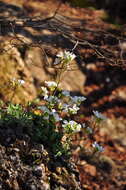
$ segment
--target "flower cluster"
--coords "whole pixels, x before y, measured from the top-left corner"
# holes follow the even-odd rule
[[[83,130],[85,134],[89,136],[93,135],[94,131],[93,127],[88,126],[84,123],[79,123],[73,120],[71,120],[71,116],[77,114],[80,108],[81,103],[87,99],[83,96],[71,96],[69,91],[60,89],[59,86],[60,81],[62,72],[65,72],[74,58],[76,57],[74,53],[67,51],[65,51],[58,54],[57,53],[57,57],[54,63],[54,65],[56,65],[60,63],[62,64],[61,71],[59,73],[57,82],[53,81],[45,81],[45,85],[41,87],[41,96],[43,96],[44,104],[38,107],[38,108],[41,113],[44,124],[47,128],[50,127],[50,131],[48,133],[52,135],[50,139],[55,139],[55,143],[57,141],[56,137],[58,138],[56,133],[59,133],[60,139],[60,143],[58,141],[58,144],[62,144],[62,146],[66,149],[70,149],[70,144],[72,135]],[[106,119],[102,114],[97,111],[93,111],[95,122],[96,124]],[[95,152],[102,152],[103,148],[96,142],[95,141],[92,145],[95,150]],[[62,155],[62,151],[58,151],[57,144],[55,144],[57,155]]]
[[[45,81],[45,85],[48,87],[41,87],[41,94],[43,97],[45,101],[45,105],[43,106],[39,106],[39,109],[43,112],[44,116],[44,118],[49,119],[50,116],[53,116],[60,119],[59,120],[60,121],[61,121],[61,117],[59,116],[62,112],[63,113],[67,115],[77,114],[78,110],[80,109],[79,106],[83,100],[84,101],[87,98],[83,97],[76,97],[78,96],[72,97],[70,96],[70,92],[65,90],[62,90],[60,89],[56,97],[54,94],[54,92],[58,85],[57,83],[53,81],[48,81],[50,82]],[[59,119],[55,119],[57,122],[58,120]]]
[[[64,124],[62,126],[64,129],[66,133],[75,133],[80,131],[81,129],[81,124],[79,124],[76,122],[72,120],[70,121],[64,120],[63,122]]]
[[[24,84],[26,82],[24,80],[20,79],[13,78],[11,81],[11,84],[14,88],[16,86],[20,86]]]
[[[60,52],[57,54],[57,58],[55,60],[54,65],[56,65],[62,63],[68,66],[72,60],[73,61],[75,59],[76,55],[73,53],[65,50],[64,52]]]
[[[97,152],[103,152],[104,150],[105,149],[101,146],[95,141],[92,145],[96,153]]]
[[[45,81],[45,83],[50,90],[53,91],[56,89],[57,85],[57,83],[53,81]]]
[[[27,113],[20,105],[16,105],[10,104],[7,109],[8,118],[9,124],[11,118],[13,118],[9,116],[14,116],[14,122],[20,122],[24,125],[26,121],[29,126],[33,126],[33,133],[30,131],[30,135],[34,134],[33,136],[40,140],[40,142],[47,144],[52,150],[55,155],[60,156],[67,153],[70,149],[71,139],[72,141],[72,135],[79,132],[83,130],[85,136],[92,137],[94,133],[94,128],[90,125],[81,122],[81,123],[73,120],[73,115],[77,114],[80,109],[81,103],[87,99],[83,96],[71,96],[70,91],[60,89],[59,86],[60,81],[62,72],[65,72],[70,65],[69,64],[74,60],[76,56],[73,52],[66,51],[58,53],[54,65],[61,63],[61,69],[57,78],[56,79],[57,82],[53,81],[45,81],[45,85],[41,87],[41,97],[43,98],[38,107],[38,103],[35,108],[35,102],[28,104],[28,110],[31,111]],[[25,81],[19,79],[13,78],[10,82],[12,88],[14,92],[11,97],[11,102],[16,92],[20,86],[24,85]],[[97,111],[93,111],[94,117],[93,117],[96,124],[98,124],[107,118]],[[97,143],[94,138],[95,142],[90,145],[94,148],[94,152],[101,152],[104,150],[102,146]],[[3,117],[5,114],[3,112]]]
[[[41,87],[41,94],[44,98],[44,99],[48,98],[48,91],[46,87]]]
[[[71,97],[71,101],[72,101],[79,106],[81,103],[81,102],[86,100],[86,98],[85,97],[77,96],[73,96],[75,97]]]
[[[56,122],[58,122],[63,119],[60,117],[59,116],[59,115],[56,111],[55,109],[49,110],[51,109],[49,109],[45,106],[41,106],[37,107],[43,112],[43,119],[45,120],[49,120],[51,116],[51,119],[53,116],[53,120]]]
[[[106,117],[97,111],[93,111],[93,113],[97,123],[102,122],[100,121],[106,120]]]
[[[74,56],[76,55],[68,51],[63,51],[65,52],[59,52],[61,53],[57,54],[57,58],[58,57],[62,60],[66,60],[68,62],[73,61],[71,60],[75,59],[76,56]]]
[[[87,127],[85,123],[79,123],[75,121],[70,119],[70,116],[78,113],[80,106],[81,103],[87,99],[83,96],[71,96],[69,91],[65,90],[59,89],[57,83],[53,81],[48,81],[50,82],[45,81],[45,86],[41,87],[41,95],[42,95],[45,102],[44,105],[39,106],[38,108],[41,112],[43,119],[49,127],[50,124],[53,125],[55,130],[60,132],[61,130],[62,132],[62,137],[64,140],[64,136],[68,136],[67,137],[65,141],[65,147],[70,148],[69,144],[70,142],[71,135],[72,135],[83,130],[85,134],[89,135],[94,133],[93,132],[93,128],[92,128],[88,126]],[[97,111],[93,111],[95,117],[98,122],[102,121],[103,120],[107,118]],[[95,142],[92,145],[97,152],[101,152],[103,151],[102,147]],[[56,90],[56,94],[55,96],[55,92]]]

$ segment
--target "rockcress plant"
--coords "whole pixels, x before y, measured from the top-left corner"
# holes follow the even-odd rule
[[[44,86],[41,87],[42,104],[38,106],[37,104],[33,110],[27,113],[25,110],[25,113],[20,105],[14,105],[10,104],[7,109],[7,114],[11,115],[16,118],[20,121],[31,123],[34,128],[35,125],[35,128],[32,136],[38,141],[52,148],[51,150],[55,156],[68,155],[71,151],[72,136],[79,132],[83,130],[88,139],[88,135],[93,135],[95,131],[94,131],[93,127],[88,126],[84,123],[79,123],[71,119],[73,115],[77,115],[80,108],[81,103],[87,99],[83,96],[71,96],[69,91],[60,89],[60,85],[61,75],[69,68],[71,61],[76,57],[74,53],[67,51],[65,51],[58,54],[54,64],[60,64],[62,68],[61,69],[58,75],[57,81],[45,81]],[[93,122],[95,126],[107,118],[97,111],[93,111],[94,116],[93,118]],[[98,152],[102,152],[104,150],[101,145],[99,145],[96,141],[91,144],[93,149],[94,153]],[[22,80],[16,80],[15,77],[12,81],[12,85],[15,90],[26,82]]]
[[[70,150],[70,146],[72,138],[72,135],[79,132],[83,129],[86,128],[85,133],[89,134],[93,134],[93,130],[91,127],[87,127],[84,123],[82,124],[77,122],[73,120],[71,120],[71,116],[77,114],[80,108],[81,103],[87,99],[83,96],[76,96],[72,97],[69,91],[63,90],[59,87],[59,82],[61,81],[54,82],[56,81],[45,81],[45,86],[41,86],[41,94],[43,97],[44,101],[44,105],[38,107],[39,111],[40,109],[42,114],[43,120],[48,120],[48,125],[53,123],[54,127],[54,131],[55,130],[62,134],[61,143],[62,141],[62,146],[63,148],[65,143],[65,152],[71,151]],[[66,71],[69,66],[70,62],[76,57],[73,53],[66,51],[64,52],[60,52],[57,56],[56,60],[54,64],[59,64],[61,63],[64,69],[63,72]],[[99,124],[99,123],[107,118],[97,111],[93,111],[94,117],[95,122]],[[95,152],[102,152],[103,150],[102,146],[100,146],[97,142],[93,142],[92,147],[93,147]],[[58,156],[62,155],[63,152],[64,154],[64,150],[59,150],[61,151],[57,151],[56,155]],[[62,74],[61,72],[60,75]],[[59,79],[60,81],[60,76]]]
[[[57,88],[57,83],[53,81],[46,81],[45,84],[47,86],[42,87],[41,90],[41,94],[43,97],[44,101],[44,105],[38,107],[38,108],[41,112],[43,119],[47,122],[48,119],[48,125],[53,123],[54,127],[55,130],[62,133],[62,140],[61,138],[62,143],[62,147],[67,144],[67,151],[66,149],[65,152],[71,151],[70,150],[70,146],[72,138],[72,135],[79,132],[83,129],[85,128],[85,133],[89,134],[93,134],[93,129],[89,127],[87,127],[85,123],[82,124],[77,122],[73,120],[71,120],[71,116],[77,114],[80,108],[81,103],[86,100],[86,98],[82,96],[73,96],[75,97],[70,96],[70,92],[69,91],[65,91]],[[94,117],[94,121],[98,124],[107,118],[97,111],[93,111]],[[99,144],[95,141],[92,145],[93,149],[94,147],[94,152],[102,152],[103,150],[102,146],[98,145]],[[65,151],[64,150],[59,150],[56,155],[60,155]],[[56,87],[57,89],[57,96],[53,95],[55,91]],[[65,139],[65,143],[64,141],[63,139]]]

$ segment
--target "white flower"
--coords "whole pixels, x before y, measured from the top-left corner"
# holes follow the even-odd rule
[[[70,108],[72,107],[68,108],[69,113],[72,114],[76,114],[77,112],[80,108],[76,106],[78,105],[74,104],[72,108]]]
[[[95,149],[97,152],[103,152],[104,150],[105,149],[101,146],[95,141],[92,145]]]
[[[64,103],[62,106],[63,111],[62,109],[62,111],[68,113],[69,105]]]
[[[76,55],[70,52],[65,50],[64,52],[59,52],[61,53],[57,54],[57,58],[58,57],[62,59],[68,59],[73,60],[76,56]]]
[[[25,81],[21,79],[16,79],[15,76],[12,80],[12,82],[13,86],[18,85],[22,85],[26,82]]]
[[[52,114],[55,120],[55,122],[58,122],[62,120],[61,116],[60,118],[58,114],[59,113],[52,112]]]
[[[57,65],[61,63],[61,60],[58,58],[56,58],[54,63],[53,64],[53,65]]]
[[[62,59],[64,59],[64,52],[60,52],[57,54],[57,58],[58,57]]]
[[[46,113],[50,114],[50,110],[45,106],[40,106],[37,108],[41,110],[45,113]]]
[[[68,112],[68,106],[69,108],[68,104],[62,103],[64,102],[59,101],[58,105],[58,109],[63,111],[64,112]]]
[[[55,96],[50,96],[45,99],[45,100],[49,102],[50,104],[54,104],[58,103],[58,98]]]
[[[74,53],[70,52],[65,50],[64,52],[59,52],[59,54],[57,54],[57,57],[60,59],[55,61],[57,62],[55,63],[60,63],[58,62],[63,61],[67,63],[71,62],[76,56]]]
[[[43,98],[48,102],[48,107],[52,109],[55,105],[58,105],[60,100],[55,96],[51,96]]]
[[[59,117],[58,112],[57,114],[55,109],[52,109],[51,111],[45,106],[39,106],[38,109],[42,110],[44,112],[43,115],[44,116],[43,119],[48,120],[49,120],[50,116],[54,116],[53,117],[55,121],[56,122],[60,121],[63,119]]]
[[[37,108],[43,111],[43,119],[48,120],[49,118],[50,113],[51,114],[50,110],[45,106],[40,106]]]
[[[48,91],[46,87],[41,87],[42,91],[41,95],[42,93],[42,97],[43,95],[45,100],[46,99],[48,98]]]
[[[70,92],[66,90],[63,90],[62,93],[62,95],[69,97],[70,96]]]
[[[22,85],[26,82],[24,80],[18,79],[18,83],[21,85]]]
[[[71,97],[71,100],[78,105],[80,105],[82,101],[86,100],[87,99],[83,96],[73,96],[75,97]]]
[[[13,79],[12,77],[12,82],[14,82],[18,80],[14,77]]]
[[[104,120],[106,120],[106,117],[97,111],[93,111],[94,115],[97,119]]]
[[[53,91],[56,89],[57,85],[57,83],[53,81],[45,81],[45,83],[50,90]]]
[[[81,129],[81,125],[76,122],[72,120],[70,121],[64,120],[64,124],[62,126],[64,129],[66,133],[72,133],[79,132]]]

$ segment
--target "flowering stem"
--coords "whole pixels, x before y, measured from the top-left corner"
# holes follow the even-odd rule
[[[17,88],[17,86],[15,86],[13,90],[12,97],[11,95],[10,102],[12,102],[16,92]]]
[[[54,96],[58,88],[61,81],[61,75],[65,72],[66,68],[65,65],[65,61],[64,63],[63,61],[62,66],[59,72],[60,73],[58,73],[56,78],[57,86],[54,91],[53,96]]]

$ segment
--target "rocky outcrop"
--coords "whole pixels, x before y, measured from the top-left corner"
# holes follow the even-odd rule
[[[41,144],[36,143],[31,139],[29,135],[24,132],[24,128],[27,126],[22,127],[21,125],[8,125],[6,121],[3,127],[0,123],[0,136],[2,137],[0,140],[0,190],[55,190],[59,189],[64,190],[81,190],[79,175],[78,171],[75,165],[72,161],[63,158],[56,158],[51,154],[49,150]]]

